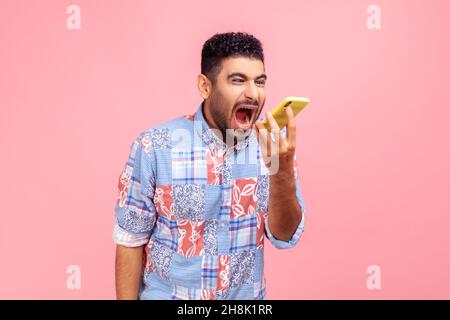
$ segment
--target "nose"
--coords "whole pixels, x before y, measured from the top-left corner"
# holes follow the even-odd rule
[[[248,83],[246,87],[245,94],[246,98],[250,100],[257,101],[258,101],[258,91],[257,87],[253,81],[248,81]]]

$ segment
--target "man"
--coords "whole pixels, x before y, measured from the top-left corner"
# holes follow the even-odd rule
[[[281,249],[294,247],[303,231],[305,211],[297,177],[295,153],[295,126],[292,110],[286,108],[290,123],[281,133],[271,113],[265,113],[271,125],[272,136],[268,135],[262,124],[260,115],[266,99],[265,90],[264,56],[260,41],[247,33],[218,33],[205,42],[202,50],[201,73],[197,78],[198,90],[203,99],[194,114],[179,117],[141,132],[132,144],[130,154],[119,180],[119,194],[115,209],[116,219],[113,238],[117,245],[116,258],[116,290],[118,299],[264,299],[266,294],[263,260],[264,237],[266,236],[274,246]]]

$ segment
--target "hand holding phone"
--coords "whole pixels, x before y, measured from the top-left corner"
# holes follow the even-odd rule
[[[271,113],[278,125],[280,130],[287,125],[288,121],[286,113],[286,107],[290,106],[293,112],[294,117],[309,104],[310,100],[305,97],[294,97],[290,96],[285,98]],[[266,129],[270,132],[271,131],[271,127],[267,119],[263,119],[262,123]]]

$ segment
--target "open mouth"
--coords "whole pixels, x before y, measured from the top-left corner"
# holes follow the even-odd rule
[[[258,107],[254,105],[241,105],[235,110],[234,114],[234,118],[236,125],[236,127],[241,129],[245,131],[249,129],[252,125],[253,120],[255,114]]]

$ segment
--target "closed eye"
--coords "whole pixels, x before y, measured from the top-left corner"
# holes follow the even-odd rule
[[[264,86],[266,82],[265,80],[259,80],[254,82],[259,86]],[[233,79],[232,82],[238,83],[242,83],[245,81],[242,79]]]

